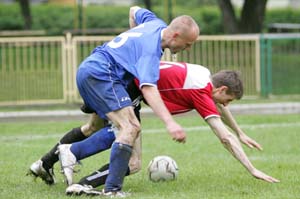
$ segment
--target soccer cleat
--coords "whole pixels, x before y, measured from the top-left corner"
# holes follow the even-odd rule
[[[89,196],[102,195],[103,195],[101,191],[96,191],[98,190],[93,189],[93,187],[89,185],[73,184],[71,186],[67,187],[66,192],[67,195],[80,195],[84,194]]]
[[[107,197],[114,198],[124,198],[130,195],[130,193],[128,193],[121,191],[113,191],[105,192],[104,188],[102,191],[102,195]]]
[[[58,146],[58,153],[61,166],[62,173],[64,174],[66,182],[69,186],[72,185],[73,181],[73,177],[74,167],[75,166],[77,162],[76,158],[72,152],[70,150],[71,144],[62,144]]]
[[[31,175],[35,177],[35,179],[39,177],[47,184],[49,185],[53,185],[56,181],[55,180],[55,176],[52,168],[48,170],[46,170],[43,166],[43,161],[41,160],[37,160],[36,162],[32,163],[27,174],[27,175]]]

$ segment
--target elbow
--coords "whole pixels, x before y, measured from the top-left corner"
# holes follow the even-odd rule
[[[227,147],[233,145],[234,141],[235,143],[236,138],[233,134],[229,133],[225,135],[220,138],[221,143],[227,148],[229,148]]]

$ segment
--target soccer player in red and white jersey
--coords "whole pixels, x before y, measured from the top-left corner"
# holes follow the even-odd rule
[[[243,132],[234,119],[227,106],[232,100],[241,98],[243,94],[243,86],[238,72],[228,70],[224,70],[211,75],[209,70],[202,66],[188,63],[170,62],[160,62],[160,77],[157,86],[164,103],[171,114],[178,114],[194,110],[205,120],[227,150],[256,178],[269,182],[278,182],[280,181],[270,176],[255,168],[249,160],[240,144],[239,140],[244,144],[251,148],[255,148],[262,150],[261,146]],[[102,121],[94,112],[89,122],[82,126],[74,129],[65,135],[59,144],[72,143],[71,140],[79,141],[82,137],[83,141],[72,144],[69,152],[74,159],[74,164],[79,160],[101,151],[105,150],[110,147],[113,138],[104,138],[113,131],[110,127],[105,131],[97,131],[104,126]],[[69,186],[66,191],[69,194],[76,194],[80,193],[95,194],[91,187],[84,185],[90,185],[94,187],[104,184],[108,171],[108,165],[104,165],[100,170],[89,175],[81,179],[79,183]],[[41,177],[46,183],[51,184],[54,182],[51,170],[58,158],[53,152],[57,148],[57,144],[53,149],[40,160],[32,164],[30,171],[36,176]],[[141,159],[140,136],[135,143],[134,148],[128,168],[127,175],[135,173],[141,169]],[[135,111],[139,119],[139,113],[140,105],[138,101],[141,99],[140,93],[136,85],[138,85],[138,79],[128,90],[133,102],[136,106]],[[103,143],[103,140],[110,140],[105,146],[97,145],[98,147],[91,149],[91,143]],[[238,136],[236,138],[226,127],[224,123]],[[94,134],[85,140],[84,137]]]

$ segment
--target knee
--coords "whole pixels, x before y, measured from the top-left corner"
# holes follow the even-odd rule
[[[99,125],[96,124],[92,122],[90,122],[86,124],[81,127],[81,129],[83,133],[86,137],[88,137],[99,130],[100,129]]]
[[[121,126],[119,130],[123,133],[120,133],[117,140],[123,143],[128,144],[132,146],[135,140],[138,136],[141,130],[139,124],[137,125],[129,124],[127,125]]]
[[[132,124],[132,131],[137,135],[140,133],[141,129],[140,123],[136,123],[138,124]]]

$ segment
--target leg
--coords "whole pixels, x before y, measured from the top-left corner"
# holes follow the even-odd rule
[[[108,118],[119,128],[119,134],[114,144],[113,144],[110,158],[109,173],[105,185],[105,193],[116,193],[122,189],[123,180],[127,170],[130,157],[132,153],[132,147],[140,131],[140,125],[138,120],[135,115],[132,107],[126,107],[121,109],[107,114]]]
[[[109,164],[105,164],[98,170],[89,175],[82,178],[77,184],[82,185],[87,185],[91,186],[95,188],[104,184],[107,178],[109,171]],[[125,175],[126,176],[136,173],[141,170],[141,137],[139,133],[138,138],[137,138],[133,147],[132,154],[129,163],[127,171]],[[76,193],[81,191],[80,187],[80,186],[75,186],[74,188],[72,187],[67,189],[67,192],[71,193],[74,192]],[[83,187],[81,187],[81,188],[85,188]]]
[[[59,157],[61,164],[62,170],[65,176],[67,184],[70,185],[73,183],[73,171],[74,167],[78,161],[83,159],[92,155],[108,149],[110,148],[115,139],[115,136],[113,130],[111,126],[107,126],[98,131],[88,138],[79,142],[77,142],[70,144],[63,144],[58,146]]]
[[[83,140],[90,135],[95,132],[99,129],[103,127],[104,123],[104,121],[98,117],[95,113],[93,113],[90,118],[87,124],[84,125],[73,129],[64,135],[56,145],[47,153],[39,160],[33,163],[30,168],[28,174],[30,174],[34,176],[35,177],[40,177],[45,183],[50,185],[55,183],[54,173],[53,170],[53,166],[58,160],[58,156],[55,152],[57,151],[57,146],[60,144],[66,144],[75,142]]]

